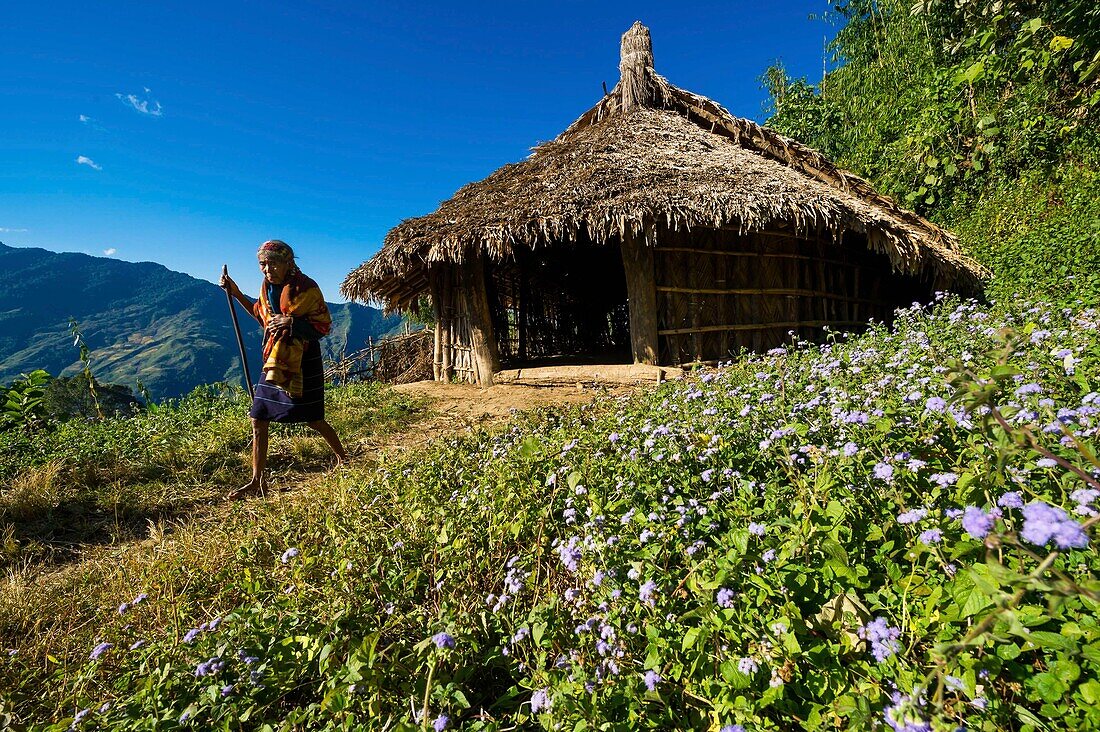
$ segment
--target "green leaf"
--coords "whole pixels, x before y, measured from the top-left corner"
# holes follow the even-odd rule
[[[701,628],[697,627],[693,627],[688,629],[683,638],[681,646],[683,651],[687,651],[694,646],[701,632]]]
[[[1090,705],[1095,705],[1100,704],[1100,682],[1094,679],[1090,679],[1079,686],[1078,690],[1085,702]]]
[[[1059,701],[1068,689],[1068,685],[1052,673],[1048,672],[1044,672],[1037,675],[1032,678],[1029,683],[1035,690],[1043,701],[1052,703]]]
[[[1036,645],[1045,648],[1068,651],[1073,650],[1076,646],[1072,639],[1067,638],[1057,633],[1046,631],[1034,631],[1023,636],[1021,636],[1031,641]]]
[[[1068,685],[1077,680],[1081,674],[1080,667],[1074,661],[1067,659],[1061,659],[1051,664],[1050,672]]]

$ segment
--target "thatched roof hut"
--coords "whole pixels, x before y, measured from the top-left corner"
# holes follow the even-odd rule
[[[438,377],[449,378],[463,349],[469,349],[464,376],[488,384],[502,357],[514,361],[557,356],[624,356],[637,362],[677,363],[725,358],[743,347],[762,348],[787,340],[792,329],[807,337],[824,326],[857,327],[869,318],[887,319],[895,306],[945,288],[970,293],[979,287],[981,268],[959,252],[953,235],[874,191],[866,181],[833,165],[812,149],[727,111],[715,102],[676,87],[654,71],[649,30],[637,22],[622,36],[621,77],[616,87],[554,140],[538,146],[524,162],[506,165],[482,181],[466,185],[431,214],[404,221],[387,234],[382,251],[347,276],[341,291],[350,299],[383,301],[389,311],[412,310],[423,295],[430,295],[441,325],[436,349]]]

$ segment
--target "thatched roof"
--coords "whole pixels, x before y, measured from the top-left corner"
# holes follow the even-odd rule
[[[382,251],[348,275],[341,288],[347,298],[384,301],[390,310],[409,308],[427,287],[427,267],[437,262],[461,262],[473,250],[498,260],[511,256],[514,246],[534,248],[585,237],[598,244],[631,234],[654,244],[660,228],[731,227],[744,233],[779,228],[806,233],[828,231],[837,239],[846,230],[865,234],[870,248],[886,254],[899,273],[928,276],[937,287],[974,292],[984,271],[960,251],[952,234],[875,192],[866,181],[833,165],[816,151],[746,119],[734,117],[717,103],[671,85],[653,70],[648,30],[637,22],[623,37],[622,76],[615,88],[553,141],[539,145],[524,162],[506,165],[482,181],[466,185],[431,214],[402,222],[387,234]]]

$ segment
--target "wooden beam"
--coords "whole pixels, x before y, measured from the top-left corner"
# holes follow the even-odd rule
[[[486,285],[485,264],[483,257],[479,254],[472,254],[459,267],[460,274],[461,294],[465,301],[470,327],[472,359],[477,383],[483,386],[493,386],[493,374],[500,370],[500,358],[493,329]]]
[[[876,304],[885,304],[880,301],[857,298],[853,298],[843,294],[802,289],[790,288],[772,288],[708,289],[699,289],[658,286],[656,291],[691,294],[726,295],[750,295],[765,296],[769,295],[811,297]]]
[[[776,328],[821,327],[827,325],[833,327],[856,327],[869,325],[866,321],[839,322],[835,321],[804,321],[800,322],[786,322],[747,324],[708,326],[696,328],[674,329],[660,330],[659,335],[677,335],[701,332],[736,331],[749,331],[766,330]]]
[[[633,362],[652,365],[658,365],[658,342],[656,289],[653,249],[627,232],[622,241],[621,250],[626,282]]]
[[[657,253],[670,252],[731,257],[778,259],[811,260],[840,266],[861,267],[860,263],[853,261],[819,257],[799,254],[775,252],[733,251],[679,247],[667,247],[661,246],[656,249]]]

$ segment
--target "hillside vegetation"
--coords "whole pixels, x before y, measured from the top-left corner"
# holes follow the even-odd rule
[[[879,189],[958,233],[963,246],[993,272],[986,292],[999,299],[1036,286],[1049,288],[1050,297],[1099,301],[1100,286],[1100,5],[1082,0],[1023,2],[868,0],[838,3],[828,16],[841,25],[830,50],[839,66],[816,85],[788,77],[780,64],[765,72],[774,114],[767,124],[812,146],[871,181]]]
[[[907,732],[1100,729],[1100,563],[1093,534],[1100,517],[1100,307],[1096,99],[1097,10],[1089,3],[925,4],[855,1],[843,5],[835,50],[845,62],[818,88],[771,70],[777,126],[814,145],[928,215],[955,227],[963,244],[993,272],[985,303],[949,297],[898,311],[894,325],[750,355],[633,397],[598,400],[588,407],[519,415],[508,425],[435,442],[420,453],[305,479],[295,494],[240,504],[216,517],[198,509],[216,487],[245,473],[247,438],[241,397],[202,394],[135,417],[69,424],[49,437],[9,430],[0,448],[10,581],[0,593],[0,641],[9,651],[0,670],[0,716],[37,730],[342,729],[352,730],[887,729]],[[416,407],[383,387],[352,386],[329,390],[330,411],[346,433],[390,433],[417,416]],[[278,437],[276,466],[316,467],[321,444],[292,431]],[[95,507],[99,520],[80,527],[81,505]],[[144,511],[159,516],[144,534],[134,530]]]
[[[426,455],[329,480],[312,501],[263,506],[254,532],[244,526],[204,540],[197,528],[144,563],[101,569],[85,583],[36,591],[3,605],[5,635],[18,650],[4,666],[10,713],[67,727],[82,709],[90,723],[117,729],[254,728],[414,729],[442,718],[470,730],[523,726],[687,728],[741,724],[753,729],[865,727],[885,719],[940,720],[936,728],[1039,728],[1043,719],[1069,730],[1100,726],[1099,562],[1087,532],[1097,508],[1096,434],[1100,312],[1019,304],[995,314],[972,303],[902,311],[895,330],[750,358],[645,396],[519,421],[508,430],[438,443]],[[216,541],[215,564],[204,557],[204,541]]]

